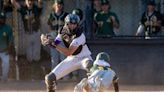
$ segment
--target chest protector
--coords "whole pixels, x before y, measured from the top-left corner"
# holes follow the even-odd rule
[[[66,27],[62,27],[59,31],[59,32],[62,36],[62,41],[63,39],[64,44],[68,49],[72,41],[76,38],[80,37],[82,33],[83,32],[81,28],[78,28],[72,31],[72,32]],[[74,55],[76,55],[80,53],[83,47],[83,45],[80,45],[77,49],[73,54]]]

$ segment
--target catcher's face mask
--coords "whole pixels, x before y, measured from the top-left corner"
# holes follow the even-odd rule
[[[77,24],[75,23],[68,23],[67,25],[70,30],[75,30],[77,28]]]

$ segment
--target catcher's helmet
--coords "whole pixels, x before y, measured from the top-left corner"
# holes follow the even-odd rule
[[[79,16],[80,20],[82,20],[83,16],[83,11],[82,10],[77,8],[78,9],[74,9],[72,12],[72,14],[75,14]]]
[[[96,60],[103,60],[108,62],[109,60],[110,62],[110,57],[108,53],[104,52],[101,52],[96,56]]]
[[[80,21],[80,19],[78,15],[74,14],[68,14],[65,18],[65,23],[69,24],[68,23],[78,24]]]

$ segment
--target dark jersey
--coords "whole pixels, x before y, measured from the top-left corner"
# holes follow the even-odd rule
[[[21,13],[19,14],[21,14],[24,25],[25,31],[27,32],[38,31],[38,30],[40,26],[40,17],[42,10],[42,8],[40,8],[36,5],[34,4],[32,9],[28,9],[27,6],[23,5],[20,6],[22,7],[17,10]]]
[[[150,15],[149,16],[147,12],[144,12],[141,19],[141,23],[143,24],[145,28],[145,32],[148,32],[149,36],[150,35],[158,33],[161,29],[159,26],[156,26],[157,22],[160,21],[162,22],[162,16],[159,12],[155,11],[153,11],[155,12]]]
[[[94,21],[98,24],[99,30],[97,31],[97,35],[106,35],[115,36],[113,25],[113,23],[111,17],[112,16],[115,18],[118,23],[119,23],[118,17],[117,16],[114,12],[110,12],[110,11],[107,13],[105,13],[102,11],[97,13],[94,15]]]
[[[63,11],[60,15],[56,15],[54,12],[50,13],[47,24],[50,26],[51,30],[56,31],[57,32],[59,28],[63,26],[64,24],[64,20],[68,13],[67,13]]]

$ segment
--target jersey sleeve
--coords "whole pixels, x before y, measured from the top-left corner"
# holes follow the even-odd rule
[[[81,34],[79,37],[74,39],[70,45],[70,46],[74,46],[79,47],[80,45],[84,45],[86,41],[86,39],[84,35],[85,34]]]

